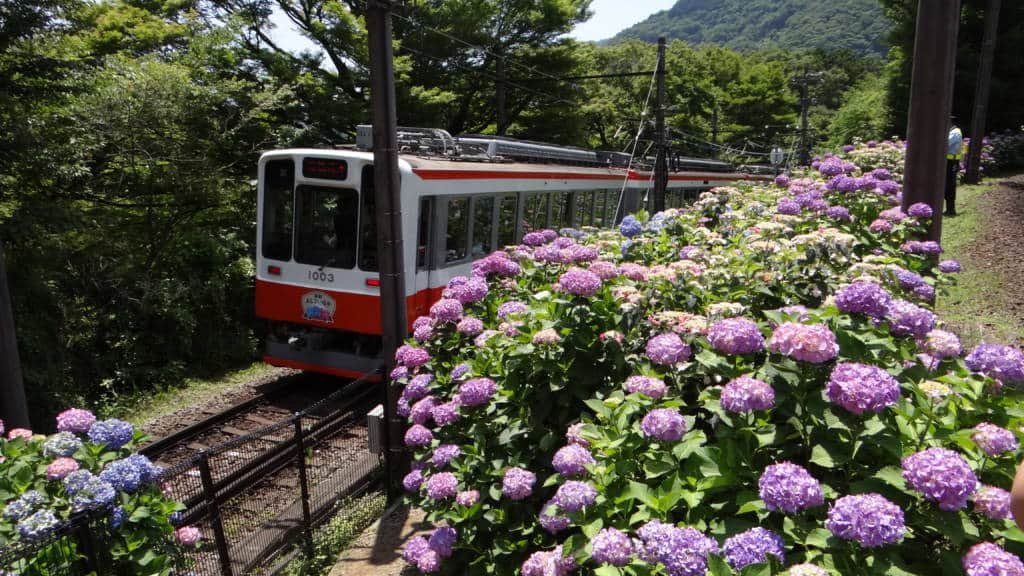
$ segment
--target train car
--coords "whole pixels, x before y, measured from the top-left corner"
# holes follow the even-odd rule
[[[264,153],[259,160],[256,295],[256,316],[270,322],[263,360],[273,365],[349,377],[365,374],[380,366],[382,349],[374,185],[373,153],[357,149],[284,149]],[[427,313],[452,277],[470,274],[472,262],[504,246],[518,243],[523,234],[533,229],[615,225],[625,215],[637,210],[652,184],[651,172],[622,168],[596,153],[573,148],[482,137],[459,141],[443,135],[441,144],[415,144],[406,139],[399,159],[407,309],[409,322]],[[758,177],[735,172],[691,171],[670,173],[666,206],[680,206],[704,190]]]

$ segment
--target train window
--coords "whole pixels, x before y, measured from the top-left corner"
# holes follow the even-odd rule
[[[291,259],[292,249],[295,164],[290,158],[286,160],[275,160],[267,162],[264,169],[262,252],[265,258],[287,261]]]
[[[430,250],[431,225],[433,213],[433,198],[429,197],[425,197],[420,199],[419,212],[418,235],[416,256],[417,260],[417,269],[422,270],[429,268],[430,262],[429,258]]]
[[[498,239],[497,246],[500,248],[515,243],[515,238],[518,196],[514,195],[508,195],[501,198],[499,206],[498,225]]]
[[[524,208],[524,232],[534,231],[546,227],[547,223],[547,214],[548,194],[542,193],[527,195]]]
[[[613,189],[608,191],[608,202],[607,209],[606,224],[610,226],[615,224],[619,215],[620,191]]]
[[[374,169],[373,165],[365,165],[362,170],[362,189],[360,207],[360,231],[359,264],[360,269],[367,271],[378,271],[376,217],[375,200]]]
[[[594,212],[595,214],[594,225],[600,227],[605,225],[605,214],[607,206],[607,200],[608,194],[606,190],[600,190],[596,192]]]
[[[297,225],[296,261],[303,264],[336,268],[350,269],[354,267],[356,258],[356,221],[358,206],[358,194],[352,189],[302,185],[297,188],[299,218]]]
[[[453,198],[448,200],[447,208],[448,208],[447,218],[445,262],[448,263],[460,261],[466,259],[469,227],[469,198]]]
[[[551,221],[551,227],[557,229],[568,225],[567,209],[569,193],[565,192],[555,192],[553,196],[552,216]]]
[[[471,254],[474,258],[488,254],[493,251],[492,238],[492,233],[494,229],[493,215],[494,207],[494,197],[479,197],[474,199],[473,206],[473,226],[471,250]]]

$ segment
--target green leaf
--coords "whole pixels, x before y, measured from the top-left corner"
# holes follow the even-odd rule
[[[129,522],[137,522],[144,519],[151,517],[151,513],[148,507],[144,506],[140,506],[134,510],[129,518]]]
[[[599,518],[583,526],[582,529],[583,534],[589,539],[593,539],[600,531],[604,527],[603,519]]]
[[[594,570],[594,574],[597,576],[622,576],[623,572],[617,567],[605,564],[601,566]]]
[[[824,468],[834,468],[836,465],[836,460],[826,447],[824,444],[817,444],[813,447],[810,462],[818,465]]]
[[[676,464],[667,459],[659,460],[647,460],[644,464],[644,471],[647,479],[652,479],[663,475],[677,468]]]
[[[906,486],[905,481],[902,475],[902,470],[894,466],[888,466],[878,471],[873,477],[883,481],[887,484],[903,491],[906,491]]]
[[[708,555],[708,569],[711,576],[734,576],[734,572],[732,569],[722,557],[717,555]]]

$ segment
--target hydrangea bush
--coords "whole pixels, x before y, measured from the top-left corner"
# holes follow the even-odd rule
[[[472,279],[454,279],[444,298],[457,298],[472,281],[479,296],[443,317],[423,320],[431,335],[399,350],[393,378],[406,386],[398,411],[411,417],[406,442],[416,458],[404,487],[446,537],[443,548],[419,541],[405,550],[405,558],[424,572],[453,574],[748,575],[760,574],[1024,575],[1024,536],[1008,517],[1008,499],[1024,416],[1015,384],[1024,383],[1024,353],[991,343],[967,352],[931,309],[936,292],[953,281],[959,265],[938,265],[941,247],[917,240],[931,212],[918,207],[905,214],[899,208],[902,143],[867,143],[819,160],[814,168],[767,184],[712,190],[687,209],[637,215],[615,231],[538,231],[528,242],[477,261]],[[481,329],[466,334],[456,326],[472,321]]]
[[[159,575],[172,574],[180,555],[178,546],[196,546],[200,533],[195,527],[181,527],[176,531],[171,520],[185,507],[164,493],[159,481],[162,470],[144,456],[134,453],[135,446],[144,437],[129,423],[115,419],[100,421],[87,410],[69,409],[56,417],[57,432],[48,436],[21,429],[5,430],[0,421],[0,548],[22,543],[38,546],[37,555],[23,559],[15,566],[3,566],[3,574],[38,575],[68,574],[61,563],[75,559],[64,549],[51,555],[47,539],[63,525],[89,517],[102,534],[95,535],[109,553],[120,573]],[[51,546],[64,547],[68,542],[63,540]]]

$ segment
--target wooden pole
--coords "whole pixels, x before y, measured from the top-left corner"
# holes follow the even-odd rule
[[[985,16],[985,28],[980,58],[980,62],[974,100],[974,107],[971,125],[971,145],[968,151],[967,170],[965,181],[972,184],[978,183],[980,179],[981,158],[985,129],[992,74],[995,47],[997,41],[999,17],[1001,5],[1001,0],[989,0]]]
[[[391,12],[393,5],[392,0],[369,0],[366,17],[369,49],[371,94],[373,109],[373,123],[374,167],[379,267],[380,271],[381,313],[383,333],[383,350],[388,369],[393,368],[395,352],[407,335],[407,312],[405,300],[405,290],[400,181],[397,148],[397,118],[395,96]],[[395,413],[401,390],[385,376],[386,388],[385,414],[386,458],[389,497],[401,494],[401,480],[408,466],[407,455],[403,447],[404,421]]]
[[[0,414],[8,430],[15,427],[30,428],[30,424],[17,343],[13,312],[7,280],[5,260],[2,241],[0,241]]]
[[[665,87],[666,65],[666,37],[658,37],[658,60],[656,72],[657,93],[656,98],[656,120],[655,135],[657,152],[656,156],[652,212],[656,213],[664,210],[668,178],[666,129],[665,122],[666,100]]]
[[[905,162],[903,205],[904,210],[914,203],[922,202],[931,205],[934,215],[928,234],[928,239],[939,240],[941,233],[949,119],[953,100],[952,87],[960,13],[960,0],[919,0],[917,17],[908,126],[907,150]]]

